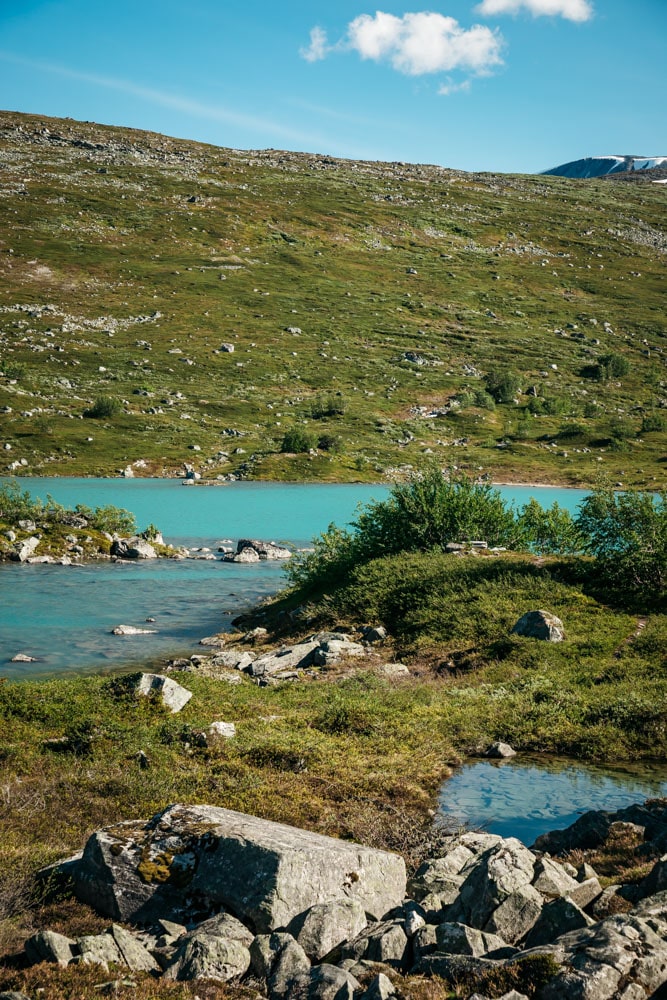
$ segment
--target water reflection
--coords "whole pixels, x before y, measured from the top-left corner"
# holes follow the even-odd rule
[[[441,791],[439,807],[442,815],[454,821],[469,824],[505,836],[515,836],[530,846],[540,833],[570,825],[583,813],[591,809],[615,810],[647,798],[667,796],[667,764],[661,762],[614,765],[587,765],[565,759],[522,756],[506,761],[482,761],[464,765],[446,782]]]

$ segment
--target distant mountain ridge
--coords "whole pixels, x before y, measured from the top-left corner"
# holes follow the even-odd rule
[[[607,155],[609,156],[589,157],[569,162],[543,172],[542,174],[584,179],[604,176],[609,174],[650,170],[662,167],[667,167],[667,156],[655,156],[651,157],[631,155]]]

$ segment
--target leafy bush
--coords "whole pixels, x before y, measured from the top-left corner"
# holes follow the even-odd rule
[[[489,484],[475,482],[462,475],[445,476],[437,467],[433,466],[412,476],[406,483],[395,486],[387,500],[371,503],[360,509],[350,531],[332,525],[314,541],[314,551],[296,556],[288,563],[287,572],[292,582],[300,586],[323,588],[340,579],[354,566],[378,557],[404,551],[443,550],[448,542],[481,538],[494,545],[511,544],[516,533],[514,514],[505,504],[500,493]]]
[[[615,353],[609,353],[599,357],[598,364],[601,370],[601,379],[606,380],[613,378],[619,378],[625,376],[629,371],[629,362],[625,356]]]
[[[509,403],[513,402],[515,396],[520,390],[520,378],[514,373],[506,370],[504,371],[492,371],[487,374],[484,379],[486,386],[486,390],[496,403]]]
[[[630,420],[618,417],[612,419],[610,426],[610,434],[612,439],[616,441],[622,441],[631,439],[636,436],[636,427]]]
[[[20,520],[34,520],[43,514],[42,501],[33,499],[28,491],[21,491],[18,482],[12,481],[1,485],[0,490],[0,519],[8,523],[13,524]]]
[[[658,413],[652,413],[644,416],[641,427],[641,433],[660,432],[667,430],[667,419],[662,415]]]
[[[99,396],[90,408],[85,409],[83,413],[83,417],[99,419],[111,418],[119,412],[121,407],[120,403],[116,398],[108,396]]]
[[[596,558],[601,578],[608,584],[644,594],[649,599],[663,593],[667,587],[667,493],[663,491],[656,496],[647,492],[630,492],[616,493],[608,486],[601,486],[582,501],[575,524],[583,536],[585,550]]]
[[[569,512],[555,503],[549,509],[544,509],[534,498],[520,510],[517,518],[520,546],[525,549],[543,554],[574,554],[582,551],[583,541],[579,530]]]
[[[123,535],[133,535],[137,529],[136,521],[134,515],[126,509],[116,507],[112,505],[101,507],[94,509],[90,522],[91,526],[98,531]]]
[[[313,404],[311,410],[311,414],[314,419],[319,419],[342,415],[346,412],[347,406],[347,400],[343,398],[340,393],[334,393],[318,398]]]
[[[342,438],[338,435],[328,433],[320,436],[317,443],[318,449],[334,453],[340,453],[343,449],[343,445]]]
[[[289,430],[284,434],[281,446],[281,452],[286,453],[306,453],[317,447],[317,440],[313,434],[301,428],[296,427]]]

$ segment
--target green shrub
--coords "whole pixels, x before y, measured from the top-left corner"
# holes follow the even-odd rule
[[[636,427],[630,420],[617,417],[610,422],[610,435],[613,440],[618,441],[623,441],[631,439],[636,436]]]
[[[136,533],[137,527],[134,515],[127,510],[110,505],[92,509],[85,505],[80,504],[75,507],[75,512],[86,518],[91,528],[112,534],[130,535]]]
[[[342,438],[338,435],[327,433],[320,436],[317,443],[317,448],[321,450],[333,453],[340,453],[343,449],[343,445]]]
[[[98,419],[106,419],[111,418],[117,414],[120,410],[121,404],[116,398],[108,396],[101,396],[96,399],[91,407],[84,410],[83,417]]]
[[[311,408],[311,414],[314,419],[319,419],[342,415],[346,412],[347,406],[347,400],[343,398],[340,393],[333,393],[328,395],[321,397],[314,401]]]
[[[667,420],[662,414],[656,413],[652,413],[644,416],[641,427],[641,433],[662,432],[667,429]]]
[[[583,539],[570,513],[555,502],[549,509],[544,509],[534,498],[520,510],[517,520],[520,545],[524,549],[542,554],[574,554],[582,551]]]
[[[597,559],[597,572],[607,584],[642,593],[649,602],[667,589],[667,493],[630,492],[616,493],[608,486],[601,486],[583,500],[575,524],[584,537],[584,549]]]
[[[484,379],[486,386],[486,390],[496,403],[510,403],[514,401],[514,397],[520,390],[520,378],[514,373],[506,370],[504,371],[492,371],[487,374]]]
[[[284,434],[281,446],[281,452],[286,453],[306,453],[317,447],[317,439],[313,434],[299,427],[296,427],[289,430]]]
[[[332,525],[314,541],[314,551],[295,556],[287,567],[288,577],[299,586],[322,588],[341,578],[354,566],[378,557],[404,551],[428,551],[432,549],[444,549],[447,543],[478,538],[495,545],[511,544],[516,533],[514,514],[505,504],[499,491],[486,483],[478,483],[460,474],[447,476],[433,465],[415,474],[405,483],[396,485],[385,501],[371,503],[360,509],[350,531]]]
[[[612,352],[599,357],[598,364],[602,371],[602,378],[606,380],[612,378],[620,378],[629,373],[629,362],[625,356]]]

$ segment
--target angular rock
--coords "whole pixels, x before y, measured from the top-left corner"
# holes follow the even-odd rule
[[[268,985],[270,995],[277,998],[290,996],[295,979],[309,975],[310,961],[301,947],[289,933],[274,932],[268,935],[258,935],[250,945],[251,967],[254,976]]]
[[[444,922],[436,928],[437,953],[468,955],[474,957],[481,957],[506,946],[506,942],[499,937],[459,923]]]
[[[45,930],[37,933],[27,940],[24,946],[27,959],[30,965],[45,962],[56,963],[61,966],[67,966],[73,959],[76,942],[65,936],[49,930]]]
[[[217,807],[173,805],[148,822],[118,824],[93,834],[73,872],[76,896],[116,920],[143,922],[159,917],[186,922],[202,907],[226,908],[251,923],[259,933],[287,926],[292,919],[317,903],[332,900],[356,899],[375,919],[402,903],[406,884],[404,861],[398,856]]]
[[[388,633],[384,626],[380,625],[381,626],[367,626],[362,629],[363,638],[366,642],[373,643],[384,641],[387,637]]]
[[[546,904],[527,937],[525,941],[525,947],[530,948],[550,943],[562,935],[571,931],[593,926],[594,921],[568,897],[559,897]]]
[[[484,755],[488,758],[497,759],[504,759],[516,756],[516,751],[508,744],[500,741],[496,741],[489,746]]]
[[[492,914],[512,893],[531,882],[534,875],[535,856],[521,842],[512,837],[501,841],[468,864],[461,873],[465,878],[458,899],[453,903],[447,919],[479,928],[485,928]]]
[[[18,561],[22,563],[26,562],[34,553],[40,542],[40,538],[33,536],[16,544],[12,553],[11,557],[14,561]]]
[[[241,555],[245,550],[250,549],[255,551],[260,559],[265,560],[279,560],[291,558],[292,554],[291,550],[283,546],[276,545],[275,543],[251,539],[240,539],[237,544],[237,554]]]
[[[638,888],[638,893],[639,899],[655,895],[667,889],[667,854],[657,862],[647,876],[643,879]]]
[[[600,896],[602,889],[597,877],[587,879],[579,884],[568,892],[568,897],[578,906],[583,909]]]
[[[164,979],[183,981],[205,978],[226,982],[244,974],[250,966],[250,955],[249,948],[254,936],[240,921],[226,913],[202,922],[193,930],[180,939],[173,963],[165,970]]]
[[[408,962],[409,948],[409,942],[401,921],[382,921],[370,925],[355,938],[342,946],[340,953],[342,958],[351,958],[358,962],[363,959],[373,962],[384,963],[398,969],[405,969]]]
[[[88,935],[77,938],[76,943],[82,964],[100,965],[107,970],[109,963],[121,966],[126,964],[122,955],[114,939],[110,934],[105,933],[97,935]]]
[[[360,644],[348,641],[334,640],[324,640],[315,651],[313,657],[313,663],[318,666],[327,666],[334,663],[346,657],[356,657],[365,656],[366,652],[365,648]]]
[[[517,621],[512,630],[512,634],[554,642],[561,642],[564,638],[564,629],[562,621],[550,612],[541,610],[527,612]]]
[[[234,723],[219,721],[215,721],[209,725],[208,731],[211,737],[222,739],[230,739],[236,737],[236,728]]]
[[[14,991],[4,991],[0,993],[0,1000],[31,1000],[25,993]]]
[[[545,855],[537,861],[535,867],[535,876],[532,884],[543,896],[554,899],[566,895],[578,885],[577,880],[567,873],[563,867]]]
[[[121,559],[144,560],[157,558],[157,553],[153,546],[145,539],[136,536],[131,538],[120,538],[113,541],[111,547],[111,555]]]
[[[354,1000],[355,992],[362,990],[360,984],[354,976],[342,969],[328,964],[321,964],[312,969],[309,973],[294,980],[290,997],[300,1000]]]
[[[498,935],[505,943],[514,944],[521,940],[531,929],[537,921],[542,911],[543,899],[539,892],[530,884],[525,884],[519,886],[494,910],[484,928],[488,933]]]
[[[192,697],[192,693],[170,678],[163,675],[148,673],[143,673],[138,676],[135,692],[138,696],[157,696],[162,704],[174,714],[180,711]]]
[[[248,668],[248,672],[254,677],[262,677],[282,671],[304,668],[312,664],[315,651],[320,645],[316,642],[306,642],[261,655],[252,662]]]
[[[113,924],[111,930],[112,937],[125,963],[132,971],[141,972],[150,972],[159,971],[159,966],[150,953],[134,935],[119,925]]]
[[[246,670],[254,660],[253,655],[246,651],[231,650],[220,653],[218,653],[211,659],[211,666],[218,667],[225,667],[231,669],[242,671]]]
[[[436,951],[437,945],[437,925],[427,924],[417,931],[412,940],[414,962],[418,963],[423,956],[430,954]]]
[[[396,990],[390,979],[383,973],[379,973],[369,984],[367,988],[361,996],[359,1000],[387,1000],[396,995]]]
[[[357,899],[345,899],[316,904],[291,923],[290,929],[308,957],[315,962],[321,961],[340,944],[355,938],[367,925],[365,909]]]
[[[377,668],[379,673],[390,679],[400,679],[410,676],[410,670],[405,664],[399,663],[386,663],[381,665]]]

